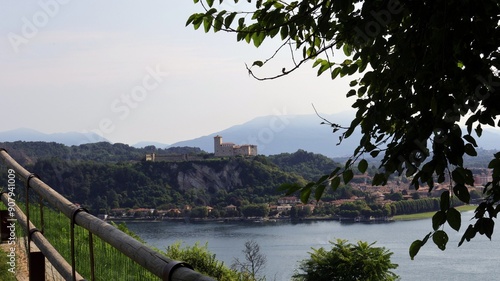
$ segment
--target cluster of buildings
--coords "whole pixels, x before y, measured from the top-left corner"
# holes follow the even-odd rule
[[[249,144],[238,145],[230,142],[223,143],[222,136],[216,135],[214,138],[214,157],[223,157],[246,156],[257,156],[257,145]],[[145,160],[154,162],[161,161],[175,162],[186,161],[194,161],[204,159],[200,156],[183,154],[181,155],[159,155],[155,153],[151,153],[145,155]]]
[[[110,210],[109,214],[100,214],[99,218],[106,220],[107,219],[159,219],[168,217],[173,218],[183,217],[186,212],[192,210],[191,206],[186,205],[184,208],[174,208],[166,210],[161,210],[146,208],[115,208]],[[297,209],[302,209],[308,207],[312,212],[316,206],[313,204],[302,204],[298,197],[292,196],[290,197],[284,197],[279,199],[277,204],[269,204],[270,211],[279,214],[288,213],[294,205]],[[230,204],[224,208],[226,214],[230,214],[235,216],[239,216],[238,206]],[[215,208],[209,206],[205,206],[209,215]]]
[[[242,145],[237,145],[233,143],[227,142],[229,143],[222,143],[222,136],[218,135],[214,137],[214,157],[221,157],[244,156],[257,156],[257,145],[246,144]]]

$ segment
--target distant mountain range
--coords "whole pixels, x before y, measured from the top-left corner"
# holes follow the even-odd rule
[[[350,155],[359,142],[359,135],[354,135],[337,146],[341,132],[333,133],[331,127],[325,124],[321,124],[322,120],[316,115],[271,115],[256,118],[243,124],[230,127],[230,128],[205,136],[172,144],[171,146],[193,146],[198,147],[208,152],[214,152],[214,146],[213,137],[219,135],[223,137],[223,142],[229,142],[237,144],[253,144],[258,146],[258,154],[273,155],[286,152],[291,153],[295,152],[300,149],[311,152],[331,157],[338,157]],[[321,116],[331,122],[339,124],[343,126],[348,126],[352,118],[352,114],[347,112],[337,114]]]
[[[94,133],[81,133],[77,132],[57,133],[48,134],[44,133],[31,129],[23,128],[13,130],[0,132],[0,142],[27,141],[33,141],[54,142],[63,144],[68,146],[99,142],[109,142],[108,140]]]
[[[138,148],[153,145],[158,148],[181,147],[185,146],[192,147],[197,147],[211,154],[214,150],[213,143],[213,137],[219,135],[223,136],[223,141],[238,144],[254,144],[258,146],[258,154],[273,155],[283,153],[293,153],[300,149],[330,157],[339,157],[350,156],[359,143],[360,135],[359,131],[355,131],[351,137],[338,144],[342,129],[334,133],[329,125],[320,123],[325,121],[315,114],[309,115],[274,115],[259,117],[242,124],[233,126],[227,129],[193,139],[177,142],[170,145],[158,142],[142,142],[132,145]],[[67,133],[45,134],[29,129],[19,129],[6,132],[0,132],[0,142],[20,140],[27,141],[41,141],[62,143],[66,145],[76,145],[107,140],[93,133],[79,133],[73,132]],[[481,138],[477,140],[479,147],[487,150],[500,149],[500,131],[489,129],[485,129]],[[320,116],[331,122],[345,127],[349,126],[354,114],[352,111]]]
[[[339,145],[339,138],[343,131],[333,132],[331,127],[326,124],[320,124],[325,121],[315,114],[309,115],[275,115],[259,117],[240,125],[233,126],[224,130],[205,136],[168,145],[164,145],[156,143],[141,143],[134,146],[141,147],[149,144],[161,148],[180,146],[189,146],[198,147],[207,152],[213,152],[213,137],[220,134],[225,142],[231,142],[237,144],[256,144],[258,148],[258,154],[273,155],[287,152],[292,153],[300,149],[330,157],[341,157],[350,156],[359,143],[361,135],[358,129],[349,138],[344,140]],[[500,131],[492,129],[484,129],[482,137],[477,140],[479,148],[490,150],[500,149]],[[321,118],[348,128],[355,112],[343,112],[329,115],[321,115]]]

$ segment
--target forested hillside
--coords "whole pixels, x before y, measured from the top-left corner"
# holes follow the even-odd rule
[[[284,194],[277,190],[280,184],[294,182],[303,184],[307,181],[298,173],[300,165],[298,160],[296,168],[285,171],[279,167],[285,167],[284,161],[278,161],[279,165],[274,164],[267,156],[258,156],[251,158],[210,158],[208,154],[197,148],[172,148],[161,150],[151,147],[139,149],[120,144],[99,143],[68,147],[60,144],[37,142],[0,143],[17,161],[26,166],[28,170],[40,175],[41,179],[73,202],[81,204],[95,213],[102,209],[123,208],[180,208],[186,205],[224,207],[230,204],[238,206],[250,203],[255,204],[274,201]],[[159,154],[183,154],[204,155],[207,160],[176,162],[152,162],[144,160],[144,155],[154,151]],[[310,160],[316,157],[323,159],[327,157],[299,151],[297,158],[301,158],[303,153]],[[284,158],[295,156],[288,154]],[[309,171],[314,174],[319,172]]]
[[[280,185],[287,182],[305,182],[300,177],[281,171],[277,167],[260,162],[257,158],[252,159],[238,158],[183,162],[150,162],[142,161],[134,163],[102,163],[87,161],[62,161],[55,158],[40,160],[30,169],[42,176],[42,179],[52,187],[72,201],[88,207],[94,211],[102,209],[119,208],[170,208],[181,207],[185,205],[198,206],[224,206],[231,204],[239,206],[245,203],[259,203],[268,202],[280,195],[277,190]]]
[[[280,171],[277,167],[265,164],[255,159],[238,158],[217,160],[181,162],[149,162],[143,161],[132,163],[99,163],[86,161],[74,162],[64,161],[53,158],[39,161],[30,169],[42,176],[42,180],[75,203],[79,203],[93,210],[116,208],[136,208],[140,207],[149,208],[168,208],[181,207],[185,205],[204,206],[224,206],[231,204],[238,206],[245,202],[256,203],[266,202],[279,195],[276,188],[281,184],[287,182],[303,182],[302,178]]]

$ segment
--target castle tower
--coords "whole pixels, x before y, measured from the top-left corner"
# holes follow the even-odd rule
[[[219,151],[222,144],[222,137],[220,135],[216,135],[214,138],[214,154],[217,155],[218,155],[218,151]]]

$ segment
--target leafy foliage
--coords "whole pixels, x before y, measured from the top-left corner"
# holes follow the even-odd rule
[[[353,106],[358,112],[348,127],[329,122],[334,131],[344,130],[340,139],[348,138],[356,128],[360,127],[362,135],[359,145],[344,166],[305,186],[288,186],[291,192],[300,191],[302,202],[311,196],[320,199],[326,187],[337,188],[341,180],[345,183],[352,179],[353,170],[365,171],[366,165],[361,159],[366,153],[374,157],[384,154],[379,169],[372,180],[374,185],[384,185],[393,173],[411,177],[411,184],[416,188],[426,184],[431,191],[435,182],[442,183],[449,174],[455,185],[450,187],[449,192],[467,204],[470,198],[466,186],[474,184],[471,171],[464,163],[464,157],[478,155],[476,138],[482,135],[483,126],[499,126],[500,102],[499,85],[500,49],[497,41],[491,39],[500,37],[500,5],[497,0],[452,2],[446,1],[418,1],[304,0],[287,2],[275,0],[248,1],[256,4],[248,12],[249,4],[235,1],[234,11],[218,10],[213,1],[196,0],[206,11],[191,15],[186,24],[198,28],[203,22],[205,33],[209,30],[235,32],[237,41],[245,41],[259,47],[265,39],[272,39],[280,44],[270,59],[256,61],[247,69],[251,75],[260,80],[274,79],[289,74],[310,60],[318,75],[329,73],[332,79],[352,75],[356,78],[350,82],[351,89],[345,95],[353,99]],[[500,199],[500,154],[495,154],[489,166],[493,171],[493,180],[486,186],[484,203],[477,208],[474,223],[466,231],[461,242],[472,239],[477,233],[491,237],[498,210],[495,206]],[[261,68],[281,51],[290,51],[292,65],[274,76],[261,78],[254,74],[255,68]],[[457,216],[450,205],[443,205],[439,226],[443,227]],[[436,245],[443,250],[447,240],[441,229],[434,229]],[[466,122],[465,131],[459,126],[459,122]],[[345,56],[339,55],[337,50],[342,50]]]
[[[382,247],[373,247],[374,243],[370,244],[366,242],[360,241],[356,244],[350,244],[345,240],[339,240],[330,243],[334,246],[329,252],[322,247],[318,249],[314,249],[310,254],[310,258],[304,260],[300,263],[299,270],[293,277],[295,281],[314,281],[357,280],[363,280],[378,281],[397,280],[398,276],[390,270],[394,269],[398,267],[389,260],[393,253]]]
[[[236,280],[249,281],[252,279],[246,279],[242,278],[240,273],[225,266],[223,262],[217,260],[216,255],[211,253],[208,249],[208,245],[206,244],[202,246],[198,243],[192,246],[181,247],[181,242],[176,242],[166,248],[165,253],[166,256],[174,260],[180,260],[188,263],[201,273],[213,277],[217,280],[224,281],[231,281]]]

